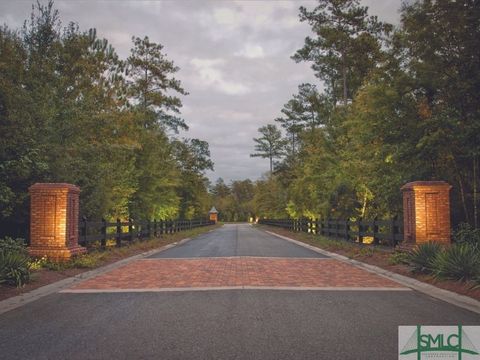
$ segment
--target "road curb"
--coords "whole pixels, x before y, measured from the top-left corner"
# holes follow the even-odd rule
[[[412,289],[462,308],[480,314],[480,301],[443,289],[437,287],[406,276],[395,273],[376,266],[364,263],[357,260],[351,259],[345,256],[330,252],[288,237],[266,230],[261,230],[270,234],[303,247],[346,263],[348,263],[362,269],[397,282]]]
[[[190,241],[193,238],[185,238],[176,242],[151,250],[125,258],[113,263],[91,270],[79,274],[41,287],[20,295],[8,298],[4,300],[0,301],[0,315],[14,309],[22,306],[46,296],[56,293],[76,283],[104,273],[120,267],[137,260],[143,259]]]

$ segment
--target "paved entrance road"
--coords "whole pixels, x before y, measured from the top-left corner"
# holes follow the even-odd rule
[[[413,291],[294,291],[272,290],[215,290],[211,291],[85,293],[68,293],[54,294],[0,316],[0,359],[271,359],[397,359],[397,325],[479,325],[480,316]],[[245,251],[250,255],[273,256],[275,250],[282,256],[306,250],[306,257],[316,257],[310,251],[258,231],[246,225],[229,225],[165,253],[167,257],[191,257],[194,246],[206,256],[215,256],[226,248]],[[237,246],[223,246],[219,243],[224,236],[227,242]],[[255,237],[259,239],[259,254],[255,254]],[[169,261],[164,259],[150,259],[143,262]],[[317,259],[326,263],[332,260]]]
[[[290,257],[313,258],[321,258],[325,256],[307,249],[288,242],[264,232],[259,231],[248,225],[238,225],[228,224],[215,231],[201,235],[192,241],[157,254],[151,257],[160,258],[181,258],[204,257],[256,256],[265,257]]]

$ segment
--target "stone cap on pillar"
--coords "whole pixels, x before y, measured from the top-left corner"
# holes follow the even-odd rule
[[[67,183],[36,183],[29,187],[29,192],[36,191],[63,192],[67,192],[80,193],[80,188],[77,186]]]
[[[452,189],[452,185],[444,181],[413,181],[415,182],[410,182],[401,187],[401,191],[406,191],[418,189],[439,188],[444,188],[448,190]]]
[[[217,214],[218,212],[215,207],[214,205],[209,212],[209,214]]]

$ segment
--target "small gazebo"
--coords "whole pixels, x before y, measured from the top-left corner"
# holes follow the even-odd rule
[[[218,220],[218,212],[215,207],[214,205],[209,212],[209,218],[211,221],[215,221],[216,224]]]

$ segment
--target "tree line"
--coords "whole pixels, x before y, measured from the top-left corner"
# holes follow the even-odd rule
[[[404,3],[401,8],[401,22],[397,27],[381,21],[357,0],[319,0],[314,8],[300,7],[300,20],[310,25],[312,33],[292,57],[294,61],[309,63],[320,84],[300,84],[297,92],[281,109],[281,116],[271,124],[260,128],[253,155],[270,159],[271,172],[258,183],[256,197],[262,199],[253,210],[257,215],[269,217],[356,218],[386,217],[402,213],[401,185],[414,180],[444,180],[453,185],[451,196],[454,223],[466,222],[478,228],[478,190],[480,139],[480,3],[474,0],[454,1],[419,0]]]
[[[4,25],[0,29],[0,237],[7,235],[25,236],[28,225],[29,202],[28,187],[36,182],[64,182],[76,184],[81,188],[81,215],[91,219],[108,218],[160,219],[205,217],[211,204],[205,171],[213,168],[208,143],[198,139],[179,138],[178,132],[189,128],[180,115],[182,96],[189,95],[175,75],[180,69],[164,54],[162,46],[146,37],[133,37],[130,55],[122,60],[107,40],[97,36],[95,29],[81,31],[77,23],[61,24],[58,12],[51,1],[45,5],[38,3],[32,7],[32,13],[21,29],[11,29]]]

